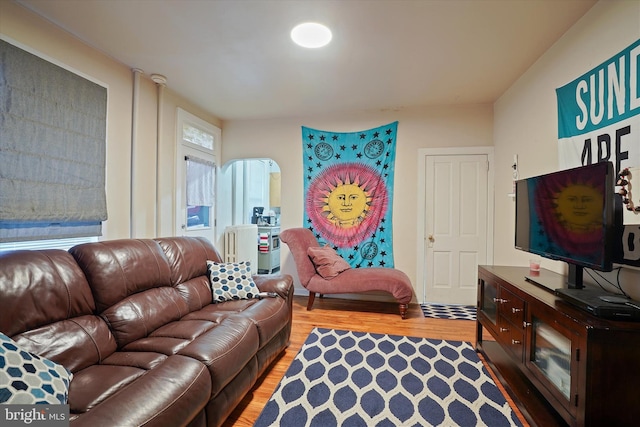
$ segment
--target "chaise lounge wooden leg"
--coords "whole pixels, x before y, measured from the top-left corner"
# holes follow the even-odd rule
[[[309,297],[307,307],[307,311],[310,311],[314,302],[316,294],[315,292],[309,292]]]
[[[401,303],[400,305],[399,303],[400,314],[402,319],[405,319],[408,308],[408,304],[405,304]]]

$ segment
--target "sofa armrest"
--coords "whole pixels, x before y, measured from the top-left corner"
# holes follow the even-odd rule
[[[288,274],[270,274],[268,275],[257,275],[253,276],[253,280],[261,292],[274,292],[285,299],[289,298],[293,296],[293,278]]]

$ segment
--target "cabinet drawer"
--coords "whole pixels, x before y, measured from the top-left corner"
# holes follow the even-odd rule
[[[525,304],[523,300],[504,288],[501,288],[501,299],[500,314],[507,319],[520,330],[522,330],[525,317]]]
[[[524,334],[521,323],[519,328],[517,327],[503,317],[500,317],[499,320],[497,340],[515,356],[521,363],[524,359]]]

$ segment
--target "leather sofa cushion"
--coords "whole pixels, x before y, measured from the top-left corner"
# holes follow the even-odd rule
[[[238,315],[245,317],[255,324],[259,335],[259,348],[261,348],[281,331],[283,327],[289,323],[292,311],[283,307],[288,303],[288,292],[290,284],[285,277],[277,277],[273,275],[254,276],[255,283],[262,292],[275,292],[279,296],[275,298],[253,299],[248,300],[228,301],[223,304],[211,304],[200,310],[188,314],[181,320],[195,319],[219,322],[226,318]]]
[[[156,241],[148,239],[124,239],[83,244],[74,247],[69,250],[88,279],[95,300],[97,311],[101,313],[108,308],[132,295],[148,289],[170,286],[171,273],[167,259]]]
[[[131,352],[119,351],[114,353],[103,361],[102,364],[105,365],[128,366],[135,367],[146,370],[151,370],[158,366],[166,360],[168,356],[159,353],[151,352]]]
[[[131,342],[147,336],[160,327],[168,323],[179,319],[188,313],[188,308],[185,302],[174,288],[168,287],[150,289],[130,296],[104,310],[102,316],[107,322],[118,344],[119,349]]]
[[[77,316],[93,314],[95,303],[86,279],[79,267],[67,252],[60,250],[45,250],[41,251],[17,251],[0,254],[0,280],[2,292],[0,292],[0,306],[3,311],[0,321],[0,330],[7,335],[11,336],[55,322]]]
[[[211,394],[209,374],[203,365],[192,359],[181,356],[162,357],[165,359],[154,364],[154,369],[148,370],[136,366],[104,365],[96,365],[79,372],[75,376],[70,388],[71,425],[77,422],[94,427],[107,427],[131,425],[158,426],[184,426],[198,415],[208,402]]]
[[[185,302],[188,306],[189,312],[197,311],[212,303],[212,292],[209,280],[206,276],[199,276],[181,283],[175,286],[174,288]]]
[[[156,239],[166,256],[171,269],[171,282],[173,286],[177,285],[199,276],[207,276],[207,270],[206,261],[211,260],[217,262],[223,262],[219,253],[211,243],[207,239],[199,237],[194,238],[172,237]]]
[[[275,298],[268,298],[264,300],[259,304],[252,304],[242,311],[242,315],[255,324],[259,335],[260,341],[259,347],[261,348],[269,342],[273,337],[277,335],[284,326],[288,324],[290,313],[284,306],[288,303],[284,298],[277,297]]]
[[[220,323],[192,320],[187,321],[189,326],[181,324],[186,320],[171,323],[159,328],[149,336],[132,342],[124,347],[122,351],[139,352],[153,352],[162,353],[167,355],[178,354],[190,357],[201,362],[208,368],[212,384],[211,388],[212,398],[216,395],[241,371],[258,350],[259,340],[257,330],[251,321],[242,316],[236,316],[223,318]],[[189,328],[195,326],[204,332],[196,336]]]
[[[74,373],[89,366],[100,362],[116,351],[116,342],[104,321],[97,316],[85,315],[57,322],[14,336],[13,339],[25,349],[61,364]]]
[[[166,256],[171,269],[171,283],[188,305],[189,311],[193,312],[201,309],[212,303],[212,293],[207,270],[207,261],[212,260],[216,262],[223,262],[220,254],[208,240],[201,238],[168,237],[156,239]]]

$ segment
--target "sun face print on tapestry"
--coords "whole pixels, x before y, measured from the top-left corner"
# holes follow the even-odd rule
[[[384,126],[364,131],[349,133],[331,132],[302,127],[304,178],[304,223],[315,235],[321,245],[329,244],[353,267],[393,267],[392,214],[392,204],[396,137],[398,121]]]

